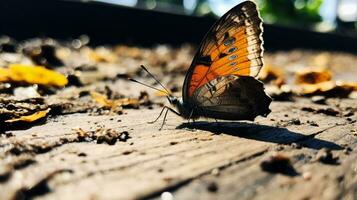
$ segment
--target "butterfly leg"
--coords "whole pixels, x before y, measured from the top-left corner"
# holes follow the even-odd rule
[[[165,116],[164,114],[164,118],[161,128],[159,129],[160,131],[163,127],[165,123],[167,117],[168,111],[170,111],[174,113],[179,116],[181,116],[180,113],[179,113],[173,109],[167,106],[164,106],[159,115],[154,121],[149,122],[147,123],[152,124],[158,121],[158,120],[162,115],[166,108]]]
[[[174,113],[179,116],[181,116],[180,113],[179,113],[173,109],[169,107],[166,107],[166,109],[167,109],[165,114],[164,117],[163,122],[159,130],[163,130],[162,129],[166,121],[167,115],[169,110],[170,111]]]
[[[147,123],[152,124],[158,121],[158,120],[161,116],[166,108],[167,109],[169,108],[166,106],[164,106],[159,115],[154,121],[149,122]]]
[[[169,109],[167,109],[165,113],[163,121],[161,126],[159,130],[163,130],[162,129],[165,124],[167,116]]]
[[[193,115],[193,109],[192,109],[188,118],[188,122],[186,123],[190,124],[190,121]],[[193,121],[195,120],[193,119],[192,119]]]

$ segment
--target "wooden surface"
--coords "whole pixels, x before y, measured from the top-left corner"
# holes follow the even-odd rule
[[[313,104],[309,99],[300,98],[293,102],[273,102],[271,106],[272,113],[266,118],[257,118],[255,122],[213,122],[203,119],[193,125],[170,113],[163,131],[158,131],[161,122],[154,124],[146,124],[158,115],[160,108],[134,110],[125,110],[125,115],[109,115],[95,116],[87,114],[70,114],[48,119],[46,123],[24,130],[11,131],[1,135],[0,142],[0,199],[168,199],[172,194],[174,199],[349,199],[357,199],[357,132],[356,119],[357,101],[349,99],[329,99],[326,105]],[[93,141],[83,141],[78,139],[79,127],[84,131],[100,129],[113,129],[119,132],[128,131],[130,138],[126,141],[117,141],[115,145],[99,144]],[[288,173],[262,171],[261,163],[276,152],[289,158],[293,169]],[[319,156],[327,149],[331,149],[335,162],[329,164],[319,161]],[[337,111],[336,117],[322,111],[328,108]],[[313,112],[320,109],[321,113]]]

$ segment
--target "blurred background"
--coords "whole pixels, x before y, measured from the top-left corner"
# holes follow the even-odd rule
[[[244,0],[49,0],[0,0],[0,35],[7,35],[20,41],[36,37],[49,37],[59,39],[73,39],[85,35],[89,36],[92,45],[113,44],[124,43],[122,44],[149,46],[159,44],[181,45],[185,43],[198,44],[214,22],[231,8]],[[264,30],[265,46],[267,50],[292,49],[299,48],[357,52],[357,0],[254,0],[259,4],[260,12],[265,22]]]
[[[350,35],[356,35],[357,27],[357,0],[257,0],[260,7],[262,16],[266,23],[313,29],[314,30],[324,32],[339,32]],[[127,6],[173,13],[200,16],[213,15],[220,16],[243,0],[91,0],[96,1]]]

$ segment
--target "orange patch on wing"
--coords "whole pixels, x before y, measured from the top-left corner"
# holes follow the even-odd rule
[[[196,89],[200,87],[219,76],[231,75],[246,76],[250,76],[250,70],[251,62],[248,57],[249,53],[248,48],[248,42],[244,27],[233,33],[230,37],[235,38],[235,42],[230,45],[224,45],[224,40],[222,44],[217,47],[219,48],[213,48],[210,52],[210,58],[214,61],[210,67],[203,65],[197,65],[194,70],[189,87],[189,97],[193,94]],[[229,55],[227,51],[232,47],[236,47],[237,51],[233,52]],[[228,54],[224,57],[218,59],[220,52],[224,52]],[[236,58],[230,58],[235,54]]]
[[[236,45],[240,45],[243,44],[247,42],[245,31],[245,28],[244,27],[237,29],[231,33],[230,31],[230,37],[237,39],[236,40],[234,44],[226,46],[224,44],[224,40],[217,48],[213,48],[209,53],[210,56],[213,61],[217,59],[220,53],[220,52],[224,52],[228,50],[229,48],[233,46],[237,46],[238,49],[240,47]]]
[[[202,80],[206,74],[209,68],[209,66],[201,65],[197,65],[194,69],[191,79],[191,82],[189,84],[189,96],[191,96],[193,94],[194,90],[200,86],[202,82],[206,82],[203,80]]]

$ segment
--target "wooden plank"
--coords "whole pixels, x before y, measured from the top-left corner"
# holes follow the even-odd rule
[[[348,147],[354,149],[357,144],[357,137],[355,133],[357,116],[347,117],[312,113],[301,109],[307,106],[317,110],[327,107],[309,103],[306,99],[300,99],[296,102],[273,102],[272,113],[268,118],[258,118],[255,123],[241,122],[234,123],[224,122],[215,123],[200,122],[193,126],[183,124],[184,120],[171,114],[163,131],[158,131],[160,123],[152,125],[146,123],[154,118],[160,110],[159,108],[151,110],[129,110],[126,115],[114,116],[91,116],[87,114],[73,114],[51,119],[48,123],[25,130],[12,131],[13,137],[1,137],[1,167],[9,166],[10,170],[2,170],[9,173],[9,178],[1,183],[0,191],[1,199],[9,199],[15,196],[25,195],[30,198],[47,199],[126,199],[159,198],[163,191],[171,191],[176,199],[270,199],[288,196],[292,199],[325,197],[330,200],[343,195],[354,195],[355,178],[346,178],[347,174],[354,172],[349,169],[355,164],[355,150],[346,155],[342,151]],[[79,128],[86,131],[101,128],[128,131],[131,138],[125,142],[118,142],[114,145],[100,144],[93,142],[79,142],[75,129]],[[262,171],[260,164],[263,159],[277,150],[291,158],[292,165],[300,175],[291,177],[279,174],[273,174]],[[327,165],[314,161],[317,152],[323,148],[334,149],[333,154],[338,155],[341,165]],[[331,100],[328,105],[342,113],[346,107],[356,107],[355,100]],[[344,185],[340,187],[336,180],[346,168]],[[213,193],[206,189],[213,181],[218,187],[218,191]],[[308,181],[303,178],[304,172],[309,172],[313,178]],[[215,168],[220,170],[220,176],[210,174]],[[11,171],[21,162],[30,163]],[[314,122],[319,126],[312,126],[308,120]],[[293,147],[302,145],[302,149]]]

